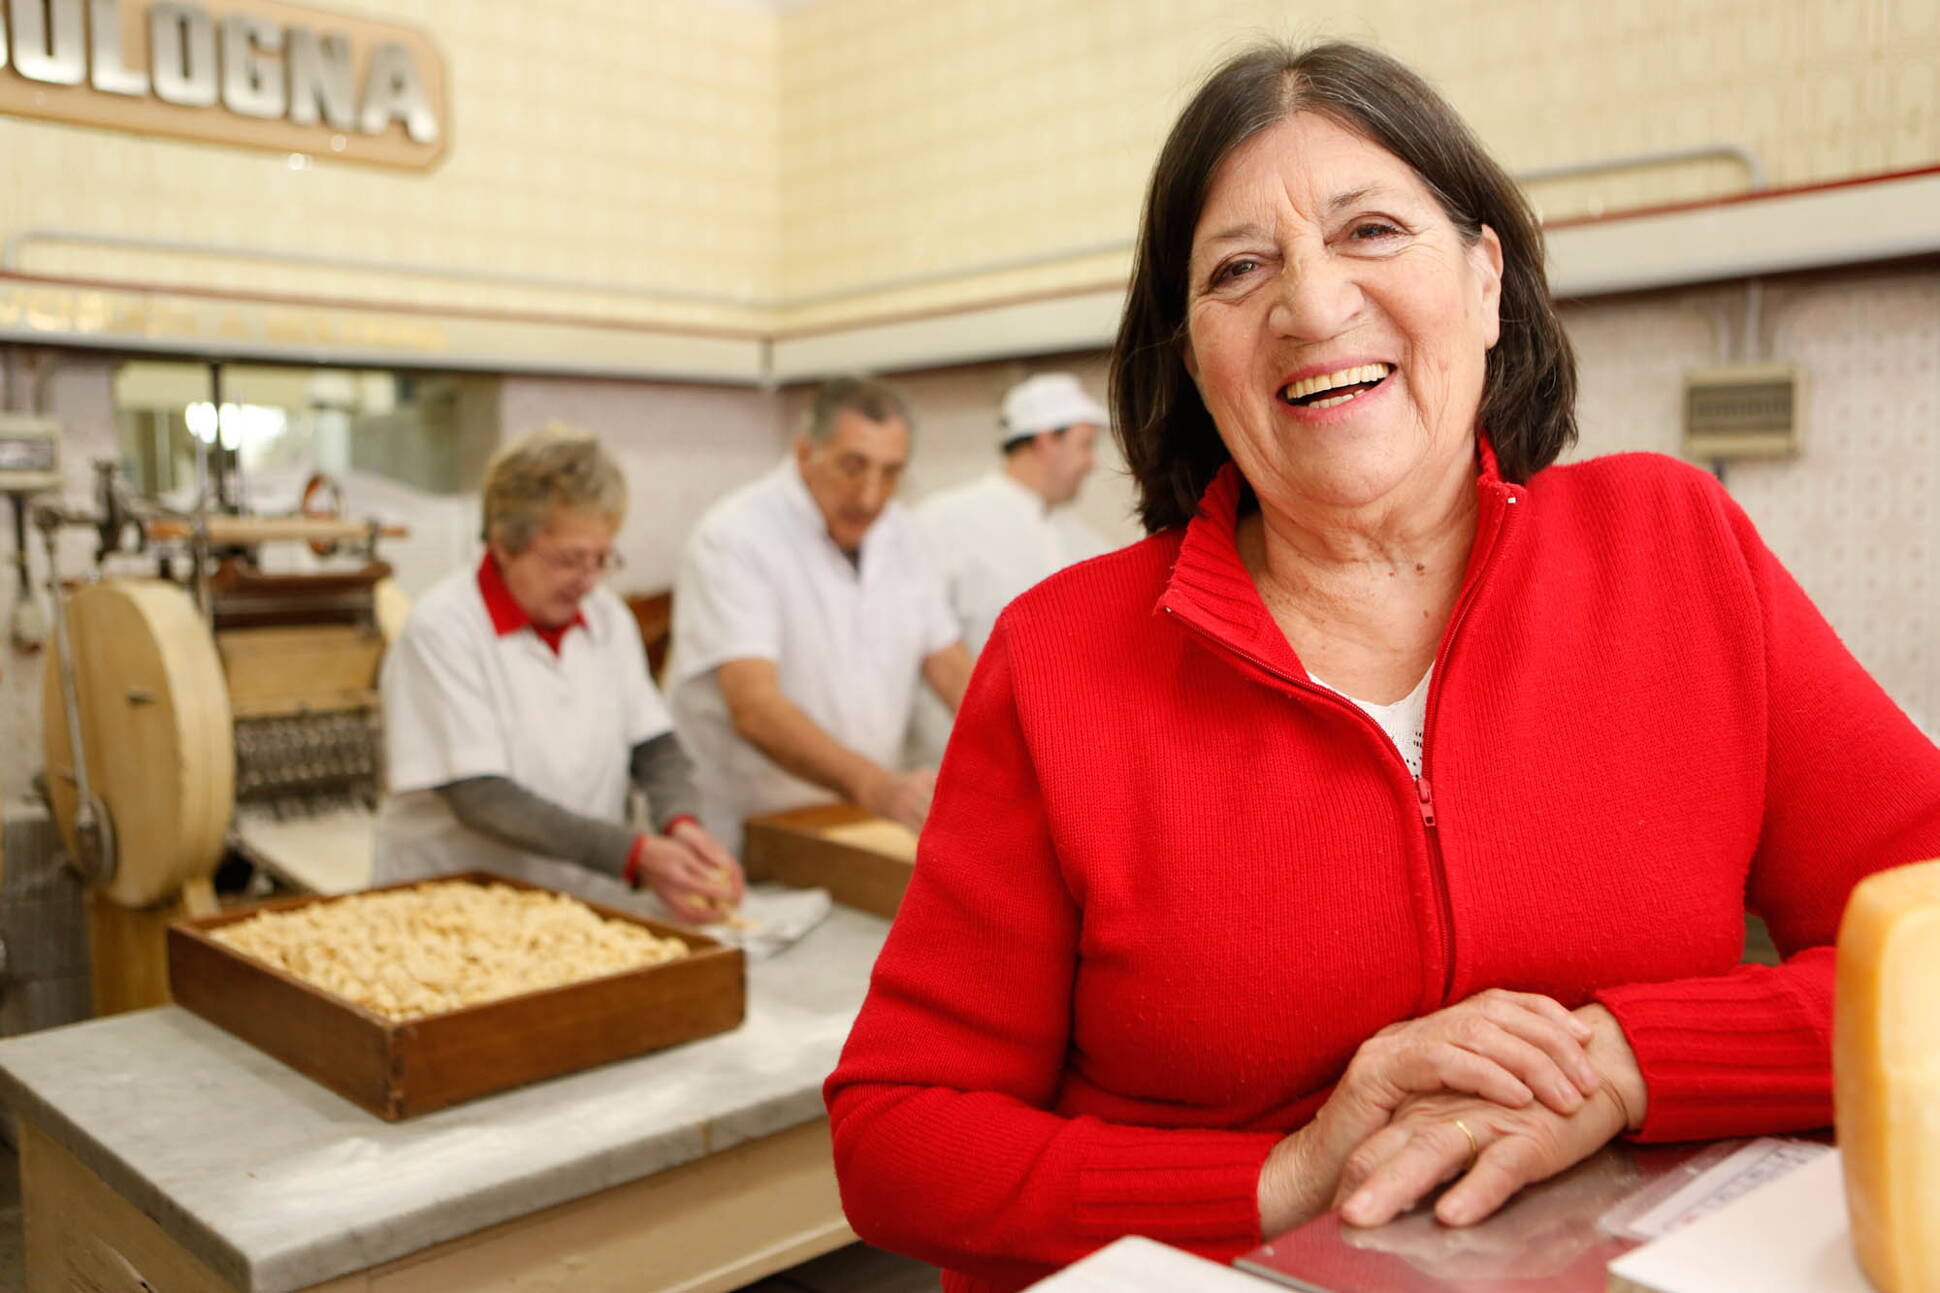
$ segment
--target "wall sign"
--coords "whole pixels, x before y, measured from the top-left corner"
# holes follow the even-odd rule
[[[408,168],[425,169],[440,161],[449,139],[446,68],[435,44],[414,28],[266,0],[0,0],[0,113]]]

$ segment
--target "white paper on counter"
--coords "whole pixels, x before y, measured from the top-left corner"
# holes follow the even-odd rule
[[[1858,1267],[1849,1234],[1840,1155],[1830,1150],[1702,1218],[1613,1261],[1609,1267],[1611,1293],[1874,1293]]]
[[[1662,1193],[1650,1193],[1627,1203],[1620,1213],[1602,1218],[1606,1231],[1642,1242],[1659,1238],[1731,1203],[1738,1198],[1831,1151],[1831,1146],[1822,1143],[1774,1137],[1761,1137],[1741,1145],[1715,1161],[1693,1160],[1692,1167],[1701,1169],[1680,1186],[1674,1178],[1664,1183],[1672,1188]]]

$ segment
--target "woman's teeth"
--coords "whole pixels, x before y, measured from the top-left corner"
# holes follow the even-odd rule
[[[1389,365],[1377,363],[1354,366],[1326,374],[1310,377],[1288,384],[1280,393],[1281,398],[1290,404],[1317,409],[1333,407],[1348,402],[1384,380],[1391,370]],[[1337,390],[1339,394],[1323,394]]]

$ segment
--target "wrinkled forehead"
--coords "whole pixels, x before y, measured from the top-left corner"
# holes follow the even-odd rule
[[[1212,172],[1195,222],[1193,249],[1295,221],[1320,223],[1365,204],[1405,203],[1411,207],[1436,203],[1428,184],[1406,161],[1357,130],[1319,113],[1298,112],[1255,134],[1233,149]]]

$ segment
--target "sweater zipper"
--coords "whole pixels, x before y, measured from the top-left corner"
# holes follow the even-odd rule
[[[1458,602],[1432,668],[1434,672],[1423,728],[1423,775],[1413,777],[1394,742],[1370,715],[1338,693],[1298,680],[1238,646],[1216,636],[1178,614],[1169,604],[1164,612],[1213,645],[1236,656],[1301,693],[1321,699],[1375,732],[1379,742],[1414,785],[1416,810],[1423,826],[1424,841],[1436,890],[1439,930],[1445,955],[1440,1000],[1445,1006],[1453,989],[1455,960],[1452,900],[1437,828],[1438,821],[1429,778],[1431,739],[1446,662],[1452,654],[1456,634],[1499,549],[1509,513],[1505,510],[1490,536],[1488,548],[1473,580]],[[1516,495],[1511,491],[1504,501],[1505,508],[1516,503]]]
[[[1454,919],[1452,901],[1439,834],[1430,776],[1434,729],[1442,689],[1441,684],[1461,626],[1483,583],[1500,547],[1517,496],[1511,489],[1504,498],[1503,510],[1492,531],[1480,567],[1458,601],[1437,657],[1424,716],[1422,774],[1416,778],[1417,806],[1421,816],[1430,860],[1430,869],[1436,886],[1444,952],[1443,979],[1440,996],[1441,1005],[1449,1004],[1454,988],[1455,972]]]

